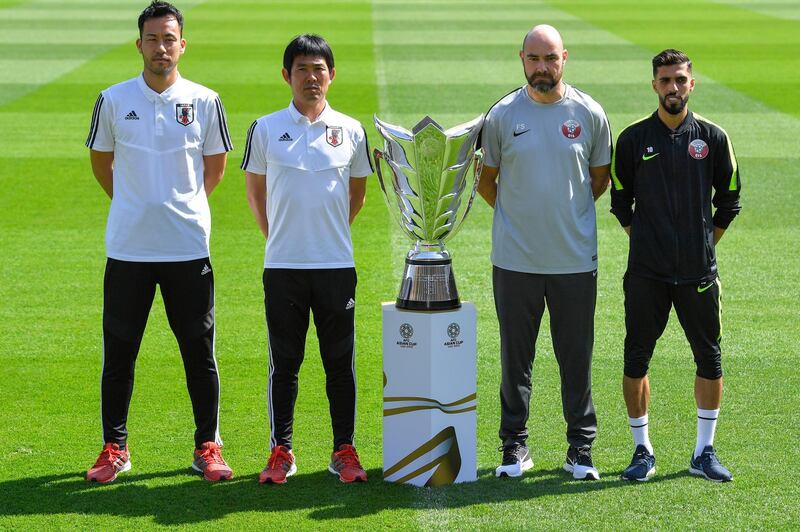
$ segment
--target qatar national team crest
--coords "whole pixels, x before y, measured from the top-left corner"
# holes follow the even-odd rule
[[[575,139],[579,137],[582,130],[580,123],[571,119],[564,122],[561,127],[561,130],[564,136],[569,139]]]
[[[342,141],[343,130],[341,126],[327,126],[326,131],[326,140],[328,144],[334,147],[341,145]]]
[[[176,121],[182,125],[187,126],[194,122],[195,116],[193,103],[185,103],[187,104],[177,103],[176,106]]]
[[[700,139],[696,139],[691,142],[688,149],[690,155],[695,159],[700,160],[706,158],[709,152],[709,148],[706,142]]]

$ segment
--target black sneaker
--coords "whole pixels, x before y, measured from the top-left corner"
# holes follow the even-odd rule
[[[715,449],[709,445],[704,448],[700,456],[691,458],[689,472],[694,475],[702,476],[708,480],[718,482],[727,482],[733,480],[732,475],[729,470],[722,465],[717,457]]]
[[[522,475],[524,471],[532,468],[533,464],[527,446],[523,443],[515,443],[501,447],[503,454],[503,460],[501,465],[496,468],[496,477],[518,477]]]
[[[637,445],[630,464],[622,473],[621,479],[631,481],[646,481],[655,474],[655,459],[654,455],[650,453],[644,445]]]
[[[565,471],[572,473],[574,479],[579,480],[599,480],[599,471],[594,467],[591,454],[591,446],[576,447],[570,446],[568,449],[564,466]]]

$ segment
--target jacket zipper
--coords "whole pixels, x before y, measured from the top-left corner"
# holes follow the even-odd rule
[[[671,176],[673,197],[672,200],[673,207],[672,211],[675,258],[674,265],[673,282],[674,286],[678,284],[679,244],[679,238],[677,229],[678,225],[678,217],[677,184],[678,176],[676,176],[676,159],[677,153],[674,146],[676,141],[677,133],[670,133],[672,159]]]

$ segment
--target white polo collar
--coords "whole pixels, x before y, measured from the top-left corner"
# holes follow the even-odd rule
[[[137,78],[137,83],[144,96],[151,102],[164,101],[169,99],[173,92],[177,91],[180,84],[182,84],[183,79],[179,73],[175,82],[163,92],[159,93],[150,88],[144,80],[143,73]]]
[[[298,124],[305,123],[312,124],[308,118],[297,110],[293,101],[290,101],[288,108],[289,113],[293,121]],[[313,124],[320,123],[328,126],[328,120],[331,115],[331,107],[326,100],[325,107]]]

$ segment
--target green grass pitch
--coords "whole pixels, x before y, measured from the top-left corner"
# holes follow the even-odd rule
[[[797,437],[800,244],[800,113],[796,98],[800,91],[800,10],[794,0],[482,1],[184,1],[188,47],[180,68],[183,76],[217,89],[225,103],[235,147],[223,182],[211,198],[213,221],[212,252],[217,282],[217,349],[222,381],[221,430],[236,480],[212,486],[190,473],[192,418],[177,347],[157,298],[140,353],[129,427],[134,469],[110,486],[87,485],[81,477],[100,449],[99,392],[104,224],[109,203],[92,177],[83,145],[97,91],[139,73],[135,20],[145,1],[0,0],[0,529],[283,528],[322,529],[621,529],[798,528]],[[538,344],[530,425],[534,468],[521,480],[499,481],[492,476],[498,461],[498,335],[492,300],[489,256],[491,211],[481,200],[450,247],[462,298],[476,303],[479,315],[478,369],[479,481],[435,490],[392,485],[381,482],[381,302],[395,297],[407,243],[390,219],[375,178],[370,180],[366,206],[352,229],[359,276],[357,321],[359,390],[357,445],[371,479],[366,485],[343,486],[326,471],[331,437],[323,373],[312,328],[301,376],[295,436],[299,473],[285,486],[260,487],[255,480],[269,453],[265,394],[267,367],[260,275],[264,245],[246,204],[240,161],[246,129],[253,119],[288,104],[291,94],[279,76],[283,47],[296,34],[309,31],[327,36],[336,52],[337,76],[328,97],[335,107],[362,120],[375,144],[371,115],[410,125],[428,113],[447,126],[472,118],[524,80],[516,54],[525,31],[538,22],[558,26],[570,53],[565,79],[593,95],[607,110],[614,132],[654,109],[656,100],[649,86],[651,56],[667,46],[683,49],[694,59],[697,87],[689,106],[726,128],[736,146],[744,187],[742,212],[720,244],[719,259],[724,291],[724,361],[726,387],[716,444],[736,481],[720,486],[688,476],[687,465],[694,444],[693,361],[674,315],[652,361],[651,435],[658,455],[658,475],[647,484],[627,485],[617,480],[633,451],[621,391],[623,320],[621,280],[627,252],[627,239],[609,212],[607,193],[598,203],[600,269],[593,376],[600,431],[593,451],[602,481],[577,483],[561,471],[565,444],[556,366],[545,322]]]

